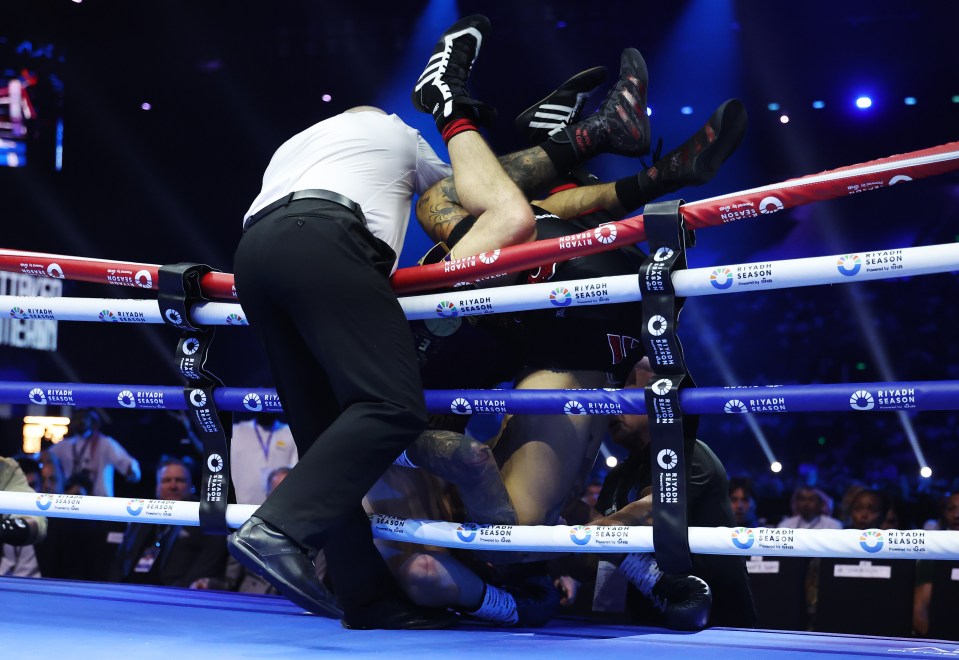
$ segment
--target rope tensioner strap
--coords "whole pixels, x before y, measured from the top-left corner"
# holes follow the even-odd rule
[[[160,267],[158,302],[164,321],[182,331],[177,347],[175,358],[177,368],[187,381],[183,391],[191,423],[201,441],[203,457],[199,515],[202,532],[212,534],[230,534],[226,519],[230,479],[229,458],[229,435],[232,431],[232,417],[230,413],[218,411],[215,402],[214,390],[224,384],[205,367],[209,348],[215,335],[215,328],[199,326],[190,315],[193,305],[206,299],[201,291],[200,282],[203,276],[213,270],[209,265],[182,263]]]
[[[649,255],[640,269],[639,282],[643,304],[642,342],[655,375],[645,387],[646,409],[650,419],[650,455],[653,497],[653,532],[657,540],[656,559],[663,571],[670,573],[687,573],[691,568],[688,540],[687,497],[686,436],[695,439],[695,428],[688,428],[684,434],[684,421],[679,398],[680,388],[690,383],[676,327],[684,299],[676,297],[671,278],[672,272],[686,268],[686,242],[693,243],[693,237],[685,228],[680,212],[681,200],[647,205],[644,212],[649,245]]]

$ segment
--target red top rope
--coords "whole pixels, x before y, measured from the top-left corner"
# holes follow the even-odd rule
[[[719,225],[745,218],[751,218],[810,203],[886,187],[902,182],[959,170],[959,141],[935,147],[848,166],[767,186],[686,204],[681,207],[688,226],[693,229]],[[534,268],[542,264],[600,252],[646,240],[643,215],[639,215],[573,235],[533,242],[452,261],[396,270],[392,278],[393,289],[399,294],[416,293],[501,274]],[[109,261],[0,249],[0,270],[41,276],[152,289],[157,289],[158,265]],[[237,298],[232,274],[213,272],[202,277],[200,286],[208,298],[233,300]]]

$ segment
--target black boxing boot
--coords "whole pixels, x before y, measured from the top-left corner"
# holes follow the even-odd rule
[[[626,210],[633,210],[668,193],[690,186],[702,185],[713,178],[721,166],[734,152],[741,142],[746,131],[747,115],[743,103],[737,99],[730,99],[717,108],[705,125],[683,144],[656,161],[653,166],[634,176],[624,178],[616,183],[617,196]]]
[[[605,79],[607,74],[607,68],[602,66],[589,69],[576,74],[547,96],[517,116],[515,123],[517,130],[524,135],[530,145],[537,145],[547,140],[551,136],[571,124],[578,123],[583,105],[588,98]]]
[[[710,588],[706,582],[695,576],[666,575],[660,570],[652,553],[633,553],[626,556],[619,568],[627,578],[658,610],[664,614],[666,626],[672,629],[692,631],[700,630],[706,627],[711,609],[712,597]]]
[[[450,124],[460,119],[479,124],[489,124],[495,118],[495,111],[491,106],[474,100],[470,97],[466,84],[473,64],[479,53],[483,40],[490,28],[489,20],[483,15],[471,15],[460,20],[450,27],[438,41],[424,71],[415,85],[412,95],[413,106],[419,111],[432,114],[441,133],[447,142],[451,136],[447,136]]]
[[[637,49],[628,48],[622,52],[619,80],[609,93],[597,112],[581,122],[566,127],[555,133],[541,146],[550,158],[558,172],[565,174],[574,166],[600,153],[610,153],[632,156],[640,156],[648,153],[650,143],[647,104],[648,74],[645,62]]]

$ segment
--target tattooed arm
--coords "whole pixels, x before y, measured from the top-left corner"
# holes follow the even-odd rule
[[[452,177],[448,177],[439,181],[432,186],[417,200],[416,213],[419,223],[428,236],[435,242],[446,242],[452,230],[460,221],[469,216],[468,212],[460,205],[455,189],[455,185]]]
[[[472,522],[499,524],[516,524],[517,520],[515,511],[490,448],[486,445],[456,432],[430,429],[424,432],[406,451],[407,457],[414,463],[456,486],[467,512],[468,520]]]

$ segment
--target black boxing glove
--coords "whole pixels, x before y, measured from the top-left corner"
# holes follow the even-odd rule
[[[31,535],[31,529],[26,520],[18,516],[9,516],[4,518],[0,524],[0,543],[16,546],[20,546],[29,544]]]
[[[664,614],[666,626],[672,629],[693,631],[705,628],[710,614],[712,599],[711,589],[706,582],[696,576],[666,575],[659,568],[652,553],[634,553],[626,556],[620,567],[626,578]]]

